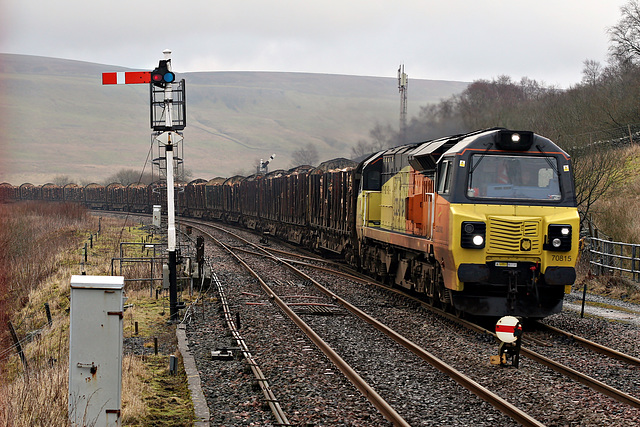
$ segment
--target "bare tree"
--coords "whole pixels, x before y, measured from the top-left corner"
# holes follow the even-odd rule
[[[609,143],[600,141],[571,150],[574,173],[576,198],[582,221],[589,216],[591,208],[598,199],[612,187],[622,182],[625,178],[624,167],[620,160],[619,150],[614,149]]]
[[[382,150],[389,147],[397,145],[399,142],[399,135],[393,129],[389,123],[385,126],[379,123],[376,124],[369,134],[372,140],[371,145],[374,151]]]
[[[371,153],[375,151],[371,144],[367,143],[368,142],[362,139],[356,143],[356,145],[351,148],[351,154],[353,159],[356,159],[364,157]]]
[[[593,60],[585,60],[583,63],[583,74],[582,83],[586,85],[596,86],[601,77],[603,72],[603,68],[601,64],[597,61]]]
[[[303,165],[309,165],[313,166],[317,164],[319,157],[316,147],[311,143],[309,143],[297,150],[292,153],[292,161],[291,166],[293,167]]]
[[[67,175],[57,175],[54,177],[52,182],[56,185],[61,187],[72,182],[71,178]]]
[[[106,184],[116,182],[126,186],[127,185],[140,182],[140,183],[147,184],[151,183],[152,179],[150,174],[141,174],[140,172],[133,169],[122,169],[110,176],[105,180]]]
[[[193,180],[194,178],[192,170],[188,169],[181,169],[177,175],[176,174],[176,179],[185,182],[189,182]]]
[[[612,57],[621,62],[630,62],[637,63],[640,59],[640,6],[637,0],[630,0],[620,8],[622,16],[619,22],[614,26],[607,29],[610,37],[610,44],[609,51]]]

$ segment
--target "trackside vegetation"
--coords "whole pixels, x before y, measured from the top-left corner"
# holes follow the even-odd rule
[[[0,261],[3,267],[0,271],[0,315],[2,319],[0,347],[0,426],[68,426],[68,374],[70,279],[73,274],[111,275],[111,258],[118,255],[120,241],[139,241],[148,237],[146,231],[133,223],[89,214],[85,208],[73,204],[22,202],[0,205]],[[169,354],[176,354],[175,327],[167,324],[168,302],[150,296],[149,284],[129,285],[128,281],[125,290],[128,308],[124,315],[125,354],[123,358],[122,405],[122,425],[186,426],[193,425],[193,408],[182,363],[176,375],[168,373]],[[26,367],[18,356],[7,328],[9,321],[14,327],[25,356]],[[123,270],[124,277],[148,277],[148,265],[144,272],[129,268]],[[93,247],[88,246],[86,264],[83,248],[90,235]],[[44,303],[49,305],[51,315],[49,325]],[[158,355],[154,351],[154,337],[158,343]],[[138,322],[138,335],[134,326]]]

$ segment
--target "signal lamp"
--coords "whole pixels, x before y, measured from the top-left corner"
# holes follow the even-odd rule
[[[151,72],[151,82],[155,85],[159,87],[166,87],[166,85],[175,81],[175,74],[168,69],[168,65],[166,60],[161,60],[158,67]]]

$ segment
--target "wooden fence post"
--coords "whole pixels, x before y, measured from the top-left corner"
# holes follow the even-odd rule
[[[49,327],[50,326],[52,325],[52,317],[49,304],[47,301],[44,305],[47,317]]]
[[[11,322],[9,320],[8,322],[8,326],[15,345],[17,351],[21,359],[24,366],[25,372],[28,370],[28,366],[26,358],[22,349],[21,345],[14,328]]]

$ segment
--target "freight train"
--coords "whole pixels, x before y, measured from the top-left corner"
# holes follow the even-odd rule
[[[575,266],[578,255],[579,223],[570,156],[549,139],[531,132],[495,128],[418,143],[402,145],[375,153],[359,163],[339,158],[316,167],[306,166],[246,177],[238,176],[180,183],[176,187],[177,213],[186,216],[234,223],[314,250],[332,253],[364,272],[388,283],[421,294],[431,303],[456,312],[482,316],[514,315],[530,318],[541,318],[561,311],[564,294],[576,280]],[[37,199],[81,202],[93,209],[151,212],[152,205],[166,205],[166,193],[159,185],[89,185],[82,187],[70,184],[60,188],[49,183],[39,187],[27,184],[16,187],[0,183],[0,199]]]

